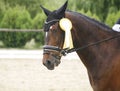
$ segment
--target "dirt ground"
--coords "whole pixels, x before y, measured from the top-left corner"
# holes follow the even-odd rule
[[[86,68],[83,65],[77,56],[76,53],[72,53],[67,56],[62,58],[61,61],[62,61],[61,63],[55,70],[51,71],[47,69],[47,68],[43,66],[41,61],[42,57],[42,51],[40,50],[0,50],[0,91],[92,91],[87,74]]]

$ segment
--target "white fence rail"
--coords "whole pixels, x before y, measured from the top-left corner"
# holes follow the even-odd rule
[[[0,32],[42,32],[44,30],[42,29],[0,29]]]

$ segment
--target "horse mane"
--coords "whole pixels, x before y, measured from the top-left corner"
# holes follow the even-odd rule
[[[107,25],[101,22],[96,20],[93,18],[91,18],[87,16],[80,13],[67,10],[67,12],[71,12],[73,15],[82,17],[83,18],[89,22],[90,22],[99,27],[106,31],[108,31],[115,32],[111,29],[113,28],[111,28]]]

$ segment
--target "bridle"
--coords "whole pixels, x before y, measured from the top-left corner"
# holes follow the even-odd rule
[[[43,54],[50,54],[51,50],[53,52],[59,52],[60,54],[60,56],[65,56],[68,52],[68,48],[62,49],[56,46],[46,45],[44,45],[43,48]],[[45,25],[47,25],[51,24],[52,26],[53,22],[57,23],[55,22],[59,22],[60,19],[53,19],[55,20],[47,21],[49,22],[45,21]],[[47,32],[49,31],[44,31]]]
[[[50,53],[52,51],[59,52],[61,56],[65,56],[69,53],[74,52],[80,50],[86,49],[86,48],[100,44],[104,42],[106,42],[120,37],[120,34],[113,36],[99,41],[92,43],[90,43],[81,47],[77,48],[70,48],[72,49],[66,48],[62,49],[56,46],[46,45],[43,46],[44,51],[43,54]],[[46,23],[47,24],[52,23],[54,21],[58,22],[58,20],[53,20]]]
[[[57,47],[58,46],[44,45],[43,48],[44,51],[43,54],[49,54],[52,51],[52,52],[59,52],[60,53],[60,56],[66,56],[69,53],[73,52],[71,51],[71,49],[68,48],[61,49],[61,48]],[[71,51],[71,52],[70,52]],[[74,52],[74,51],[73,51]]]
[[[47,21],[49,22],[45,21],[45,25],[47,25],[54,22],[58,22],[60,20],[58,19],[53,19],[55,20]]]

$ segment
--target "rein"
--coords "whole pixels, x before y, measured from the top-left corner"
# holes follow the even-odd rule
[[[68,50],[67,53],[70,53],[75,51],[82,50],[91,46],[94,46],[100,44],[104,42],[109,41],[113,39],[119,38],[120,36],[120,34],[113,36],[112,37],[101,40],[94,43],[90,43],[79,48],[73,48]]]
[[[42,48],[44,49],[44,53],[46,53],[50,51],[56,51],[61,53],[61,55],[65,56],[69,53],[76,52],[74,51],[82,50],[86,48],[100,44],[104,42],[112,40],[120,37],[120,34],[116,35],[112,37],[101,40],[94,43],[90,43],[81,47],[77,48],[70,48],[72,49],[66,48],[62,49],[58,47],[49,45],[46,45]]]

